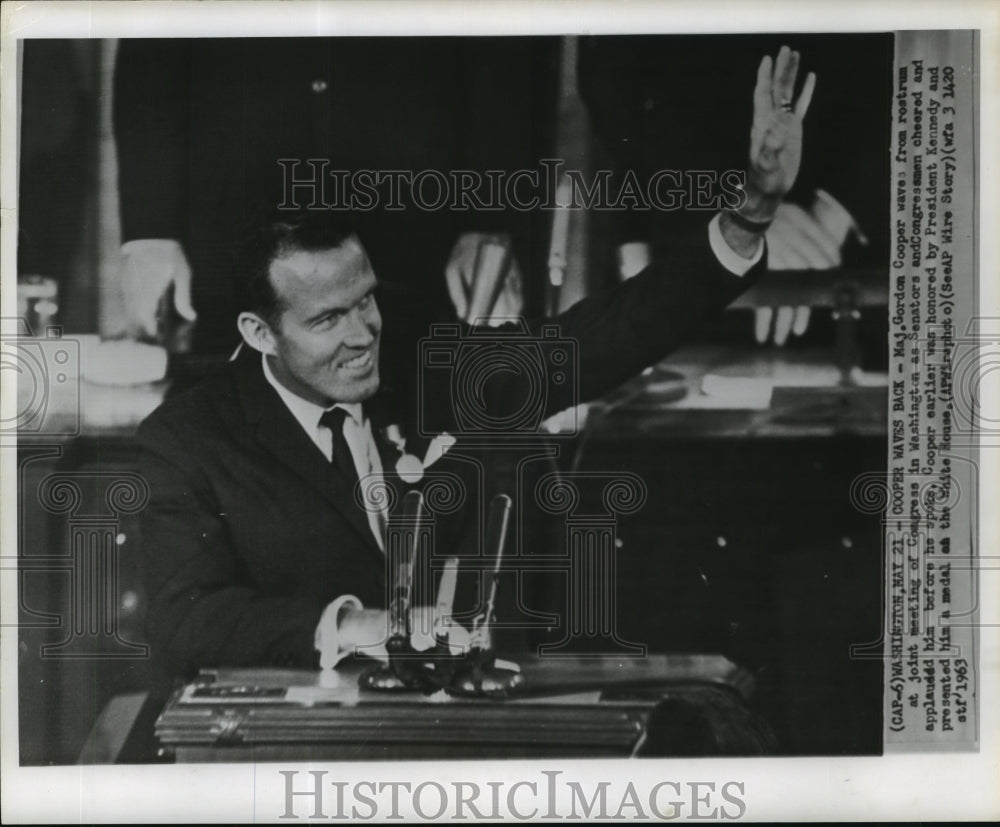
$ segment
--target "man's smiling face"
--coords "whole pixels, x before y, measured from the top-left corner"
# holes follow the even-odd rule
[[[313,251],[293,250],[275,259],[270,266],[270,278],[279,302],[280,315],[276,324],[270,327],[275,349],[269,362],[276,378],[287,388],[302,397],[324,406],[337,402],[360,402],[375,393],[379,385],[378,357],[382,320],[373,294],[378,282],[358,237],[351,236],[336,248]]]

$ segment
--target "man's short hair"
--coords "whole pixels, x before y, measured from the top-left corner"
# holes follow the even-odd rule
[[[270,267],[274,261],[293,252],[302,251],[312,252],[337,248],[358,232],[348,213],[326,210],[299,210],[295,211],[275,211],[259,222],[248,238],[237,274],[237,295],[240,311],[250,311],[257,314],[273,327],[277,326],[284,308],[270,277]]]

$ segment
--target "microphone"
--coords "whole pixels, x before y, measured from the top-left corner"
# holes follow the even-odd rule
[[[568,175],[564,175],[557,188],[556,199],[556,208],[553,212],[552,226],[547,264],[549,280],[548,314],[552,316],[558,315],[561,294],[567,268],[567,254],[569,239],[570,210],[572,199],[572,183]]]
[[[436,601],[434,628],[434,636],[437,647],[440,652],[450,653],[450,630],[453,623],[453,612],[454,600],[456,592],[459,557],[450,557],[446,560],[441,578]]]
[[[487,527],[486,549],[493,552],[493,565],[485,608],[474,620],[470,647],[475,650],[487,651],[492,649],[491,626],[494,612],[499,576],[507,534],[512,501],[510,497],[504,494],[498,494],[491,502]]]
[[[389,610],[389,636],[386,647],[391,656],[394,650],[401,650],[404,644],[408,646],[412,632],[411,595],[415,557],[417,553],[423,512],[423,494],[419,491],[408,491],[402,502],[402,514],[395,534],[398,545],[387,538],[387,545],[396,547],[389,549],[391,569],[390,573],[392,588]]]
[[[386,551],[389,563],[390,598],[388,612],[388,636],[385,647],[389,657],[388,663],[372,666],[359,677],[359,685],[365,688],[384,690],[425,689],[429,683],[419,660],[420,653],[413,649],[410,640],[413,625],[411,599],[414,565],[418,554],[424,516],[423,492],[410,490],[403,499],[400,516],[390,520],[386,537]]]
[[[487,551],[493,554],[493,562],[487,599],[483,611],[474,619],[466,668],[456,671],[449,690],[452,694],[478,696],[502,697],[523,681],[517,664],[505,662],[504,666],[498,665],[492,646],[492,630],[499,577],[508,531],[512,502],[510,497],[500,493],[491,502],[487,527]]]

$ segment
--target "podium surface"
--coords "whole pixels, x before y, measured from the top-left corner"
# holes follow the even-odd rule
[[[769,732],[746,705],[754,684],[749,674],[719,655],[656,655],[639,658],[589,657],[532,657],[519,660],[523,681],[503,699],[455,697],[442,691],[429,695],[414,691],[386,692],[359,688],[358,677],[370,663],[349,662],[334,672],[263,669],[222,669],[207,671],[174,694],[155,724],[158,742],[179,761],[360,760],[651,756],[656,755],[764,755],[771,747]]]

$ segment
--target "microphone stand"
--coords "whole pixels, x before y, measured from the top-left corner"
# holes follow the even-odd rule
[[[396,537],[387,540],[393,588],[389,609],[388,663],[369,667],[358,680],[362,688],[384,691],[418,690],[428,693],[443,689],[451,695],[501,698],[524,681],[517,664],[504,661],[500,666],[493,650],[492,631],[499,575],[508,533],[512,502],[509,496],[500,493],[492,500],[489,513],[486,542],[493,561],[487,599],[483,610],[474,620],[468,652],[458,654],[452,652],[449,639],[453,621],[451,616],[457,577],[458,558],[450,558],[446,563],[438,593],[438,616],[434,631],[436,646],[426,652],[419,652],[412,647],[411,587],[413,574],[413,562],[419,552],[420,524],[423,518],[423,495],[411,490],[403,500],[403,516],[397,525]]]
[[[493,552],[493,564],[490,586],[485,608],[474,620],[469,651],[462,666],[456,670],[448,690],[450,694],[466,696],[505,697],[508,691],[519,685],[523,679],[519,669],[498,665],[492,643],[492,628],[499,575],[507,536],[512,502],[509,496],[501,494],[492,499],[487,528],[487,549]]]
[[[359,678],[360,687],[387,691],[418,690],[431,690],[435,688],[427,672],[427,665],[421,661],[422,654],[413,648],[410,640],[412,632],[411,597],[414,563],[419,551],[421,524],[424,518],[422,492],[410,491],[405,495],[402,505],[402,516],[396,526],[390,526],[386,540],[386,551],[389,557],[392,592],[388,611],[389,625],[386,649],[389,659],[387,664],[379,664],[369,668]]]

